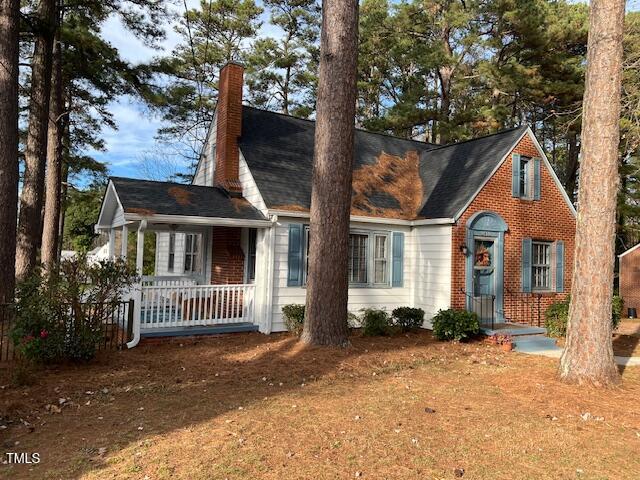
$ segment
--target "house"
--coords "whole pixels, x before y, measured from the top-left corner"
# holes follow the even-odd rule
[[[540,323],[545,307],[570,290],[574,246],[575,210],[530,128],[524,126],[463,142],[442,146],[358,130],[355,137],[349,271],[349,310],[355,312],[365,307],[392,308],[411,305],[425,310],[425,328],[437,310],[452,307],[476,311],[485,325],[508,322]],[[192,185],[119,178],[110,179],[96,228],[110,233],[110,255],[126,255],[127,232],[137,230],[137,265],[141,272],[145,235],[156,235],[155,276],[143,278],[136,303],[137,333],[196,332],[195,328],[256,329],[265,333],[285,330],[281,312],[282,305],[305,302],[306,263],[315,122],[242,105],[243,68],[231,62],[221,70],[219,103]]]
[[[624,301],[624,305],[627,310],[625,313],[629,313],[629,309],[636,309],[635,317],[640,309],[640,244],[638,244],[619,255],[619,293]]]

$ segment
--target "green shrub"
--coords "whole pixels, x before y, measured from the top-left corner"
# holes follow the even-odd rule
[[[556,338],[566,336],[570,299],[570,295],[566,295],[565,299],[553,303],[545,310],[545,326],[548,336]],[[612,312],[611,317],[613,330],[617,329],[621,319],[624,301],[619,295],[614,295],[612,299]]]
[[[370,308],[362,310],[363,314],[361,320],[362,331],[364,336],[381,336],[389,334],[391,325],[389,314],[385,310]]]
[[[121,296],[137,279],[134,268],[129,266],[122,260],[108,260],[89,265],[82,256],[76,259],[66,260],[59,265],[59,273],[44,274],[37,271],[17,287],[15,314],[16,320],[10,334],[16,349],[26,361],[45,363],[57,362],[62,360],[85,361],[92,359],[103,336],[104,321],[109,318],[121,300]]]
[[[404,332],[419,328],[422,326],[424,319],[424,310],[419,308],[403,307],[398,307],[392,311],[392,317],[395,325],[396,325]]]
[[[569,304],[568,295],[567,299],[553,303],[545,310],[545,327],[547,331],[547,336],[555,338],[564,337],[566,334],[568,314]]]
[[[479,334],[480,327],[477,315],[473,312],[469,312],[465,310],[451,309],[441,310],[433,317],[432,326],[434,337],[439,340],[452,341],[450,340],[461,341],[467,340]]]
[[[303,329],[305,312],[305,305],[297,304],[289,304],[282,307],[282,312],[284,319],[285,324],[288,330],[296,335],[300,335]]]

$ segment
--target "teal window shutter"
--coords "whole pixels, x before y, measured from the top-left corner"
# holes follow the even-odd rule
[[[561,293],[564,291],[564,243],[561,239],[556,242],[556,292]]]
[[[515,153],[512,156],[512,196],[517,198],[521,196],[520,191],[520,155]]]
[[[532,238],[522,238],[522,257],[521,261],[522,269],[522,292],[531,292],[531,268],[532,246]]]
[[[393,243],[392,250],[393,248],[392,263],[392,287],[403,287],[403,267],[404,245],[404,233],[400,232],[393,232]]]
[[[541,167],[540,169],[541,162],[541,158],[536,158],[532,161],[534,161],[534,200],[540,200],[541,186]]]
[[[287,286],[300,286],[302,282],[303,229],[303,224],[289,224],[288,247],[288,267]]]

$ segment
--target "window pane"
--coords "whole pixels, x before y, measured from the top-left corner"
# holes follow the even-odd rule
[[[367,283],[367,247],[368,235],[350,234],[349,241],[349,283]]]
[[[379,284],[386,284],[388,281],[388,264],[387,260],[388,256],[387,249],[388,241],[388,237],[384,235],[375,235],[374,258],[374,283]]]
[[[544,242],[534,242],[532,252],[532,285],[534,289],[549,289],[551,284],[551,244]]]
[[[256,255],[257,233],[257,229],[249,229],[248,244],[248,255],[247,262],[248,260],[247,273],[248,281],[253,282],[255,279]]]
[[[520,193],[522,197],[529,197],[529,158],[521,158],[520,169]]]

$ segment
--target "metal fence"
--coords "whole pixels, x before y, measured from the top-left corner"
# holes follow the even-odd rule
[[[504,317],[507,322],[526,324],[540,327],[544,325],[544,307],[541,302],[542,298],[542,294],[531,292],[515,292],[505,287],[504,296]]]
[[[472,295],[462,289],[460,291],[465,294],[467,301],[467,309],[477,314],[480,325],[483,327],[494,329],[496,321],[495,301],[497,296],[493,295]]]
[[[100,351],[124,349],[133,336],[134,300],[113,303],[84,303],[74,308],[70,307],[64,321],[65,336],[72,337],[84,324],[97,330],[99,339],[96,344],[96,348]],[[17,354],[12,336],[12,331],[15,325],[15,317],[14,304],[0,304],[0,362],[15,360]]]

